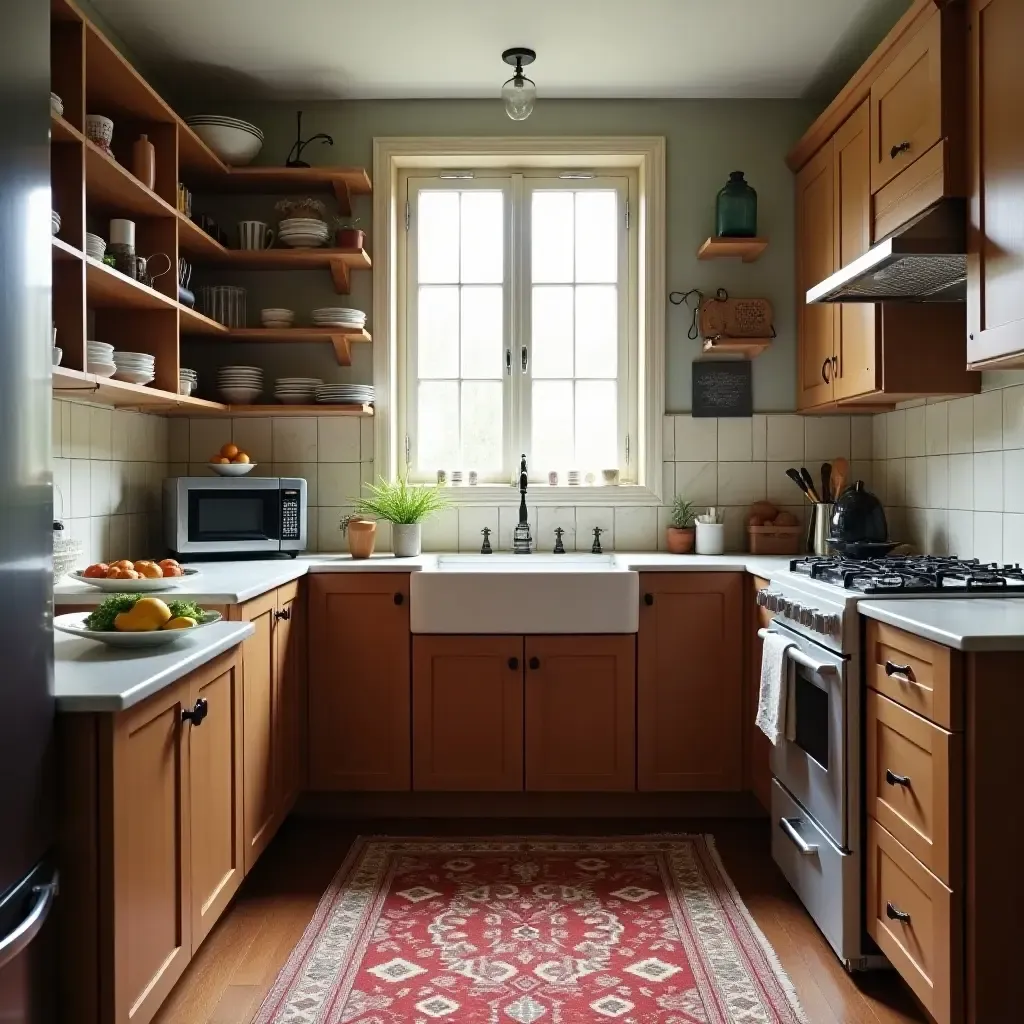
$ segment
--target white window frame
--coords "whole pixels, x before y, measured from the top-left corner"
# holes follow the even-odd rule
[[[630,207],[630,230],[637,232],[635,269],[637,301],[635,359],[635,388],[637,438],[631,438],[630,465],[635,465],[638,483],[615,488],[531,485],[531,505],[659,505],[669,497],[662,494],[662,421],[665,399],[665,145],[663,137],[608,137],[564,138],[378,138],[374,140],[373,294],[374,382],[377,397],[374,430],[376,472],[392,480],[405,469],[404,434],[399,421],[399,392],[405,385],[402,325],[407,321],[398,276],[405,243],[405,194],[401,183],[402,171],[425,169],[450,171],[519,168],[528,174],[574,171],[597,174],[614,169],[635,168],[637,204]],[[464,487],[450,496],[462,504],[509,504],[518,498],[511,485]]]

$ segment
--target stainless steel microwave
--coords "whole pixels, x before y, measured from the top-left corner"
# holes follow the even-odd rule
[[[288,553],[294,555],[307,548],[307,481],[301,478],[212,477],[181,477],[164,480],[165,541],[171,550],[179,554],[231,554]]]

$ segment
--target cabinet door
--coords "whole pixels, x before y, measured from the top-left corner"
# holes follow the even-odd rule
[[[832,364],[836,311],[832,304],[806,304],[806,291],[831,275],[837,268],[836,235],[834,228],[834,173],[832,144],[831,139],[796,176],[796,256],[798,371],[798,407],[802,409],[818,406],[833,401]]]
[[[189,706],[190,688],[186,679],[163,690],[138,706],[116,716],[112,724],[112,862],[102,867],[102,876],[110,883],[113,909],[113,1024],[144,1024],[150,1020],[181,975],[191,957],[190,802],[188,735],[182,728],[182,712]]]
[[[768,628],[772,613],[756,604],[756,596],[760,591],[769,587],[769,580],[755,577],[747,591],[748,606],[750,613],[748,632],[749,643],[748,652],[747,691],[743,704],[744,777],[746,786],[757,798],[766,811],[771,811],[771,776],[770,758],[771,744],[767,737],[755,724],[759,697],[762,653],[763,642],[758,635],[759,628]]]
[[[640,790],[739,790],[742,786],[743,573],[643,573],[640,584],[641,604],[638,640],[638,780]]]
[[[227,906],[240,884],[245,872],[242,803],[242,707],[241,660],[236,650],[220,657],[190,675],[189,703],[194,711],[199,700],[206,701],[206,717],[197,725],[188,722],[182,726],[188,738],[190,807],[192,951],[196,950]]]
[[[568,791],[615,791],[635,789],[635,642],[633,636],[530,636],[525,640],[526,672],[525,718],[525,777],[527,790]]]
[[[313,574],[309,580],[309,775],[311,788],[322,790],[406,790],[410,789],[411,736],[409,578],[407,573]]]
[[[518,791],[523,789],[523,638],[500,636],[417,636],[413,638],[413,788],[419,790],[453,790]]]
[[[973,0],[971,7],[971,175],[968,250],[968,363],[1016,356],[1017,365],[1024,365],[1024,134],[1021,130],[1020,42],[1024,35],[1024,2],[1020,0]]]
[[[253,623],[255,634],[242,642],[243,714],[243,751],[244,785],[243,805],[246,873],[250,870],[271,839],[279,823],[280,798],[276,740],[277,731],[274,677],[275,673],[274,644],[276,593],[271,592],[231,610],[232,616]]]
[[[911,38],[873,82],[870,93],[871,149],[871,191],[876,192],[938,142],[942,134],[941,27],[941,12],[937,10]]]
[[[833,136],[834,218],[836,237],[837,265],[843,268],[871,248],[871,215],[869,101],[865,101]],[[835,360],[833,385],[834,399],[840,400],[875,391],[881,385],[880,362],[880,333],[876,328],[878,306],[872,303],[842,303],[835,306]]]
[[[277,759],[279,771],[280,814],[282,818],[290,811],[303,787],[305,762],[306,648],[305,603],[298,582],[278,589],[274,639]]]

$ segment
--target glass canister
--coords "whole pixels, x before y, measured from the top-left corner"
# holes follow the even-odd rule
[[[716,203],[716,235],[720,237],[757,237],[757,195],[755,190],[746,182],[742,171],[732,171],[728,183],[718,192]]]

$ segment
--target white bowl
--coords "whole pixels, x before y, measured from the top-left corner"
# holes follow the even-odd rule
[[[115,360],[121,360],[121,359],[142,361],[147,360],[155,360],[155,356],[148,353],[137,352],[122,350],[115,350]]]
[[[194,389],[194,385],[188,381],[179,381],[178,394],[184,397],[189,397]]]
[[[211,123],[206,124],[198,123],[191,126],[197,135],[226,163],[232,166],[246,166],[259,154],[263,143],[261,138],[246,130],[231,125]]]
[[[115,350],[114,345],[93,340],[87,340],[87,348],[91,351],[113,354]]]
[[[115,124],[110,118],[96,114],[87,114],[85,120],[85,136],[104,149],[109,149]]]
[[[186,118],[186,123],[192,127],[202,124],[209,124],[224,125],[237,128],[255,135],[262,140],[263,136],[262,130],[252,123],[225,115],[209,114],[197,114]]]
[[[63,353],[61,348],[54,346],[52,348],[52,366],[60,366]]]
[[[218,394],[229,404],[235,404],[244,405],[253,404],[256,398],[262,393],[262,389],[253,388],[233,387],[218,387]]]
[[[64,105],[60,96],[54,92],[51,91],[50,96],[50,103],[51,113],[52,113],[58,116],[63,116]]]
[[[98,578],[85,577],[79,569],[68,574],[74,581],[90,585],[102,591],[117,593],[140,593],[180,588],[185,582],[193,579],[201,573],[198,569],[183,567],[183,575],[179,577],[144,578],[133,580]]]
[[[113,647],[155,647],[181,641],[201,628],[219,621],[223,618],[219,612],[206,612],[200,622],[193,629],[171,630],[158,630],[146,632],[101,632],[91,631],[85,628],[85,621],[90,613],[76,612],[56,616],[53,621],[53,625],[56,630],[75,636],[101,642]]]
[[[253,463],[231,463],[225,464],[209,463],[209,468],[215,473],[222,476],[231,477],[237,477],[246,475],[254,469],[257,464]]]
[[[283,308],[272,307],[259,310],[261,318],[270,318],[276,320],[290,320],[294,319],[296,315],[294,310]]]
[[[279,403],[287,405],[311,405],[316,403],[312,392],[307,394],[301,394],[279,395],[275,396]]]
[[[118,367],[113,375],[113,379],[140,385],[144,385],[148,384],[154,380],[154,374],[144,371],[124,370]]]
[[[117,372],[117,366],[111,362],[88,360],[88,372],[100,377],[110,377]]]

